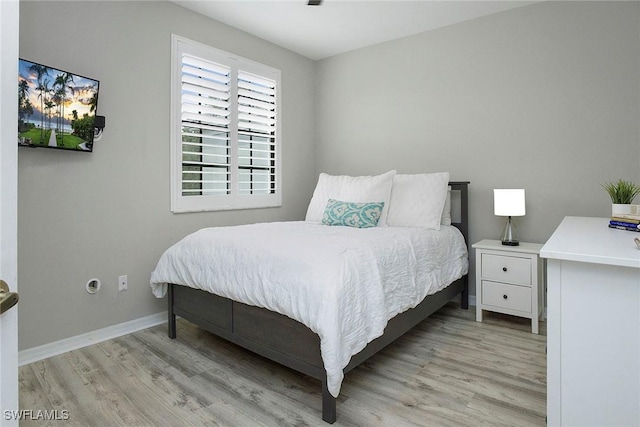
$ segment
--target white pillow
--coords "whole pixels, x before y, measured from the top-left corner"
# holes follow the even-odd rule
[[[439,230],[448,189],[449,172],[420,174],[405,175],[399,174],[394,176],[387,222],[388,226],[417,227]]]
[[[448,226],[452,225],[451,208],[451,186],[448,186],[447,193],[444,206],[442,213],[441,220],[441,225],[448,225]]]
[[[390,200],[391,189],[396,171],[394,170],[375,176],[361,176],[355,177],[343,175],[341,176],[334,176],[322,173],[320,175],[306,214],[305,221],[321,221],[326,206],[329,199],[334,199],[349,202],[363,203],[364,202],[384,202],[383,210],[378,222],[378,226],[385,226]]]

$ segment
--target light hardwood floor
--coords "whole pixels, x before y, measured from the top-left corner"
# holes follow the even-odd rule
[[[20,367],[20,408],[27,410],[67,410],[70,417],[67,421],[22,421],[20,425],[95,426],[329,426],[321,420],[320,382],[273,363],[214,336],[180,318],[176,340],[168,339],[166,324]],[[530,320],[486,312],[484,323],[475,322],[475,306],[463,311],[454,303],[450,303],[404,336],[346,376],[337,405],[337,426],[544,426],[546,409],[546,322],[540,322],[540,335],[530,334]]]

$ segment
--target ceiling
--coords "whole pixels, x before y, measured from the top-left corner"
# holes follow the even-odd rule
[[[307,6],[307,0],[210,0],[206,1],[172,0],[177,4],[239,29],[314,60],[318,60],[356,49],[488,15],[531,4],[537,1],[491,1],[477,0],[465,1],[445,0],[441,1],[427,0],[324,0],[320,6]]]

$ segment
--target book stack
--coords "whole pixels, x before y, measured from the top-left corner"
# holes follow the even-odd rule
[[[640,215],[630,214],[617,214],[611,217],[611,219],[609,223],[609,227],[612,228],[633,231],[640,232]]]

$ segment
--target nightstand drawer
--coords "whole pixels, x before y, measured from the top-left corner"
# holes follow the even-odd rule
[[[502,283],[488,281],[482,280],[482,304],[491,306],[505,308],[530,313],[532,305],[531,291],[529,287],[524,286],[510,285]]]
[[[482,253],[482,278],[496,281],[512,283],[531,286],[531,259],[522,257],[508,256]]]

